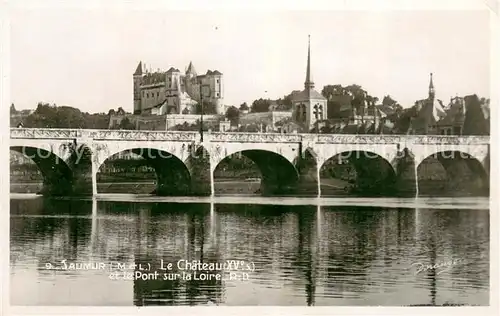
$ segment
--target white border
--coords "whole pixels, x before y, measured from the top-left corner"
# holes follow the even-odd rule
[[[429,315],[460,314],[500,315],[498,300],[499,295],[498,284],[499,217],[498,212],[497,183],[493,180],[491,186],[490,231],[490,307],[484,307],[190,307],[149,307],[145,308],[129,307],[124,308],[114,307],[97,308],[93,307],[9,307],[9,230],[9,157],[8,159],[10,89],[9,82],[10,64],[9,59],[10,47],[8,11],[18,8],[50,8],[99,9],[103,8],[117,10],[143,9],[184,10],[295,10],[471,10],[489,10],[491,24],[491,49],[490,60],[491,64],[490,83],[491,115],[491,179],[500,179],[498,164],[498,147],[496,143],[498,132],[499,95],[500,89],[498,72],[500,68],[499,27],[499,16],[500,4],[498,0],[362,0],[307,0],[303,1],[293,0],[253,0],[244,2],[236,0],[199,1],[187,0],[140,1],[93,0],[69,1],[37,0],[11,1],[10,3],[0,2],[0,74],[1,122],[1,142],[6,154],[0,156],[1,191],[1,224],[0,233],[2,237],[0,246],[3,262],[1,292],[2,315],[129,315],[133,314],[148,315],[196,315],[203,314],[226,315],[238,314],[259,315],[340,315],[367,314],[376,315],[425,314]]]

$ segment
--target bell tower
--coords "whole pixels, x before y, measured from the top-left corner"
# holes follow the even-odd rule
[[[308,35],[308,48],[306,70],[306,75],[304,85],[304,90],[297,94],[294,98],[292,108],[292,118],[308,132],[315,127],[318,127],[318,123],[321,121],[326,120],[327,116],[327,99],[314,89],[315,85],[312,79],[311,72],[311,60],[310,37]]]

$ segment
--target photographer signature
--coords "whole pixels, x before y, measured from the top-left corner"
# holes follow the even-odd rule
[[[462,265],[464,265],[468,263],[468,261],[464,259],[458,258],[460,259],[453,259],[433,264],[425,264],[418,262],[411,265],[412,267],[416,267],[415,275],[416,275],[421,272],[424,272],[430,270],[435,270],[437,275],[450,270],[453,266]]]

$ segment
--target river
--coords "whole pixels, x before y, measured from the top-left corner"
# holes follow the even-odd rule
[[[173,199],[135,195],[104,195],[93,200],[53,199],[23,194],[11,194],[10,245],[10,292],[12,305],[82,306],[207,305],[301,305],[334,306],[489,305],[489,204],[487,198],[419,199],[373,199],[351,198],[311,199],[242,197]],[[186,263],[225,263],[224,271],[213,271],[208,265],[197,271],[187,269]]]

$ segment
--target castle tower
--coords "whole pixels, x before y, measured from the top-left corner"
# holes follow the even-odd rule
[[[143,72],[143,66],[142,61],[140,61],[133,75],[133,84],[134,106],[134,114],[140,114],[142,110],[141,97],[141,91],[140,87],[142,82]]]
[[[225,109],[223,97],[223,74],[217,70],[215,70],[211,73],[210,78],[211,102],[215,103],[216,113],[220,115],[225,115]]]
[[[195,69],[191,61],[190,62],[185,73],[185,88],[188,94],[191,96],[195,97],[195,99],[199,99],[196,97],[199,96],[199,87],[197,84],[197,74]]]
[[[301,125],[306,131],[310,131],[315,125],[319,121],[325,120],[327,117],[327,102],[326,98],[314,89],[314,83],[312,79],[311,70],[310,35],[309,37],[308,42],[308,49],[306,71],[306,76],[304,84],[304,90],[297,94],[294,98],[292,108],[292,116],[293,120]]]

